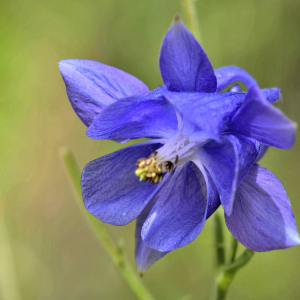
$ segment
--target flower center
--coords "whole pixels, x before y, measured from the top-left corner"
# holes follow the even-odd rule
[[[136,165],[138,168],[135,172],[135,173],[140,179],[140,181],[144,180],[145,181],[149,179],[151,184],[152,183],[156,183],[155,184],[162,181],[164,175],[168,169],[170,173],[172,172],[174,168],[174,164],[173,163],[169,161],[163,162],[164,161],[159,161],[157,157],[158,152],[156,151],[149,156],[149,158],[143,158],[139,159]]]
[[[135,173],[140,179],[140,181],[145,181],[149,179],[151,184],[152,183],[158,184],[157,183],[162,181],[163,177],[168,170],[171,174],[173,171],[175,166],[182,164],[190,160],[195,151],[194,147],[195,143],[194,142],[190,142],[188,136],[183,136],[179,134],[172,137],[160,148],[149,156],[149,158],[143,158],[139,159],[136,165],[138,167]]]

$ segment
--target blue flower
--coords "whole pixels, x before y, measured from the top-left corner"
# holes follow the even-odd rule
[[[286,149],[293,145],[297,126],[271,104],[280,99],[280,90],[276,88],[260,90],[255,80],[244,70],[233,66],[220,68],[214,71],[204,51],[177,16],[163,41],[159,62],[162,76],[165,86],[150,92],[145,84],[136,78],[120,70],[94,61],[70,59],[61,61],[60,68],[72,107],[84,124],[88,126],[87,135],[95,139],[108,139],[123,143],[131,139],[147,138],[151,140],[125,148],[92,161],[83,170],[81,181],[83,198],[86,209],[101,221],[115,225],[124,225],[136,219],[136,243],[135,256],[138,269],[142,272],[168,252],[191,242],[199,235],[207,218],[222,204],[228,229],[246,247],[255,251],[266,251],[285,248],[299,244],[299,237],[290,203],[283,186],[272,173],[256,163],[269,146]],[[235,82],[242,82],[248,89],[248,93],[240,92],[240,85]]]

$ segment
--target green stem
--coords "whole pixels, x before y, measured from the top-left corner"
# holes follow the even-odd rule
[[[236,273],[239,269],[243,267],[250,261],[254,254],[253,250],[245,249],[243,253],[235,260],[238,244],[237,240],[233,236],[232,238],[230,251],[228,259],[228,264],[226,264],[225,257],[225,246],[223,234],[222,221],[219,210],[218,210],[212,215],[211,220],[214,247],[215,251],[215,277],[211,300],[225,300],[229,287],[233,280]]]
[[[216,273],[220,267],[224,265],[225,261],[225,256],[224,241],[222,223],[221,217],[218,209],[211,217],[212,231],[214,248],[215,250],[215,265]]]
[[[197,11],[195,5],[196,0],[181,0],[182,5],[185,12],[187,22],[187,26],[190,30],[194,36],[199,42],[201,44],[202,44],[202,40],[201,35],[198,18]]]
[[[231,263],[220,268],[216,277],[215,283],[214,285],[213,300],[224,300],[226,297],[229,287],[231,284],[234,278],[236,273],[239,269],[243,267],[250,261],[254,254],[255,253],[251,250],[247,249],[246,248],[239,258],[235,261]]]
[[[232,235],[231,239],[231,243],[229,257],[229,262],[233,262],[235,259],[238,247],[238,242]]]
[[[80,170],[76,160],[73,154],[69,149],[64,147],[60,151],[60,156],[65,167],[67,173],[75,192],[76,199],[81,211],[86,219],[91,228],[107,252],[113,262],[123,277],[125,281],[138,299],[143,300],[155,300],[152,296],[147,290],[142,283],[140,279],[130,266],[127,260],[124,256],[123,248],[120,244],[116,246],[113,242],[108,233],[102,225],[94,216],[89,213],[84,209],[82,200],[80,182]]]
[[[224,266],[224,271],[227,272],[233,273],[235,274],[239,269],[243,267],[251,260],[255,253],[255,252],[251,250],[246,248],[244,251],[235,261]]]
[[[15,262],[10,241],[9,233],[7,227],[5,220],[3,208],[2,206],[4,201],[0,194],[0,239],[1,243],[0,250],[0,260],[1,264],[0,275],[0,298],[4,300],[20,300],[21,298],[18,285],[18,280],[16,275]]]
[[[222,300],[226,299],[228,289],[234,277],[232,274],[219,271],[215,279],[214,285],[213,287],[212,300]]]

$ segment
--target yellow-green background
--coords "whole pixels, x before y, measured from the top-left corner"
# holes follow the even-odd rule
[[[161,43],[175,13],[182,13],[180,2],[167,0],[47,0],[1,0],[0,7],[0,179],[1,202],[0,276],[4,300],[33,299],[108,299],[136,299],[123,281],[88,227],[75,203],[73,195],[57,152],[61,146],[68,146],[74,151],[81,168],[91,160],[115,150],[120,146],[116,143],[92,140],[86,137],[85,128],[73,111],[68,101],[56,61],[67,58],[83,58],[97,60],[124,70],[141,79],[152,89],[162,83],[158,66],[158,58]],[[261,87],[278,86],[283,90],[283,101],[278,105],[288,116],[300,123],[300,0],[199,0],[197,4],[204,46],[214,68],[232,64],[245,68],[256,78]],[[208,221],[202,234],[190,245],[172,252],[149,269],[143,281],[158,299],[175,299],[190,293],[194,299],[208,299],[211,288],[212,274],[212,262],[210,226]],[[257,254],[248,266],[238,274],[230,290],[228,299],[300,299],[300,246],[290,249]],[[261,163],[277,175],[284,184],[292,203],[296,220],[300,228],[300,163],[299,158],[300,144],[299,139],[291,151],[271,149]],[[134,234],[134,222],[124,227],[106,226],[116,240],[122,237],[125,241],[127,254],[133,264]]]

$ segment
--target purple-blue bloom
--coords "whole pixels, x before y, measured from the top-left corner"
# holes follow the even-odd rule
[[[202,230],[206,219],[222,204],[228,229],[245,247],[259,252],[285,248],[299,244],[299,239],[290,202],[280,181],[269,171],[257,163],[269,146],[286,149],[293,145],[297,126],[272,104],[281,98],[279,88],[260,89],[255,81],[246,71],[234,66],[214,70],[204,51],[180,19],[177,17],[163,40],[159,62],[164,85],[150,92],[146,85],[136,78],[122,71],[98,62],[73,59],[64,60],[59,63],[69,99],[74,110],[87,127],[87,135],[92,138],[125,142],[131,139],[147,138],[151,140],[125,148],[92,161],[83,170],[81,181],[83,199],[86,209],[101,221],[115,225],[124,225],[136,219],[136,243],[135,256],[138,269],[142,272],[167,253],[194,240]],[[238,82],[242,83],[249,89],[247,93],[241,91]]]

